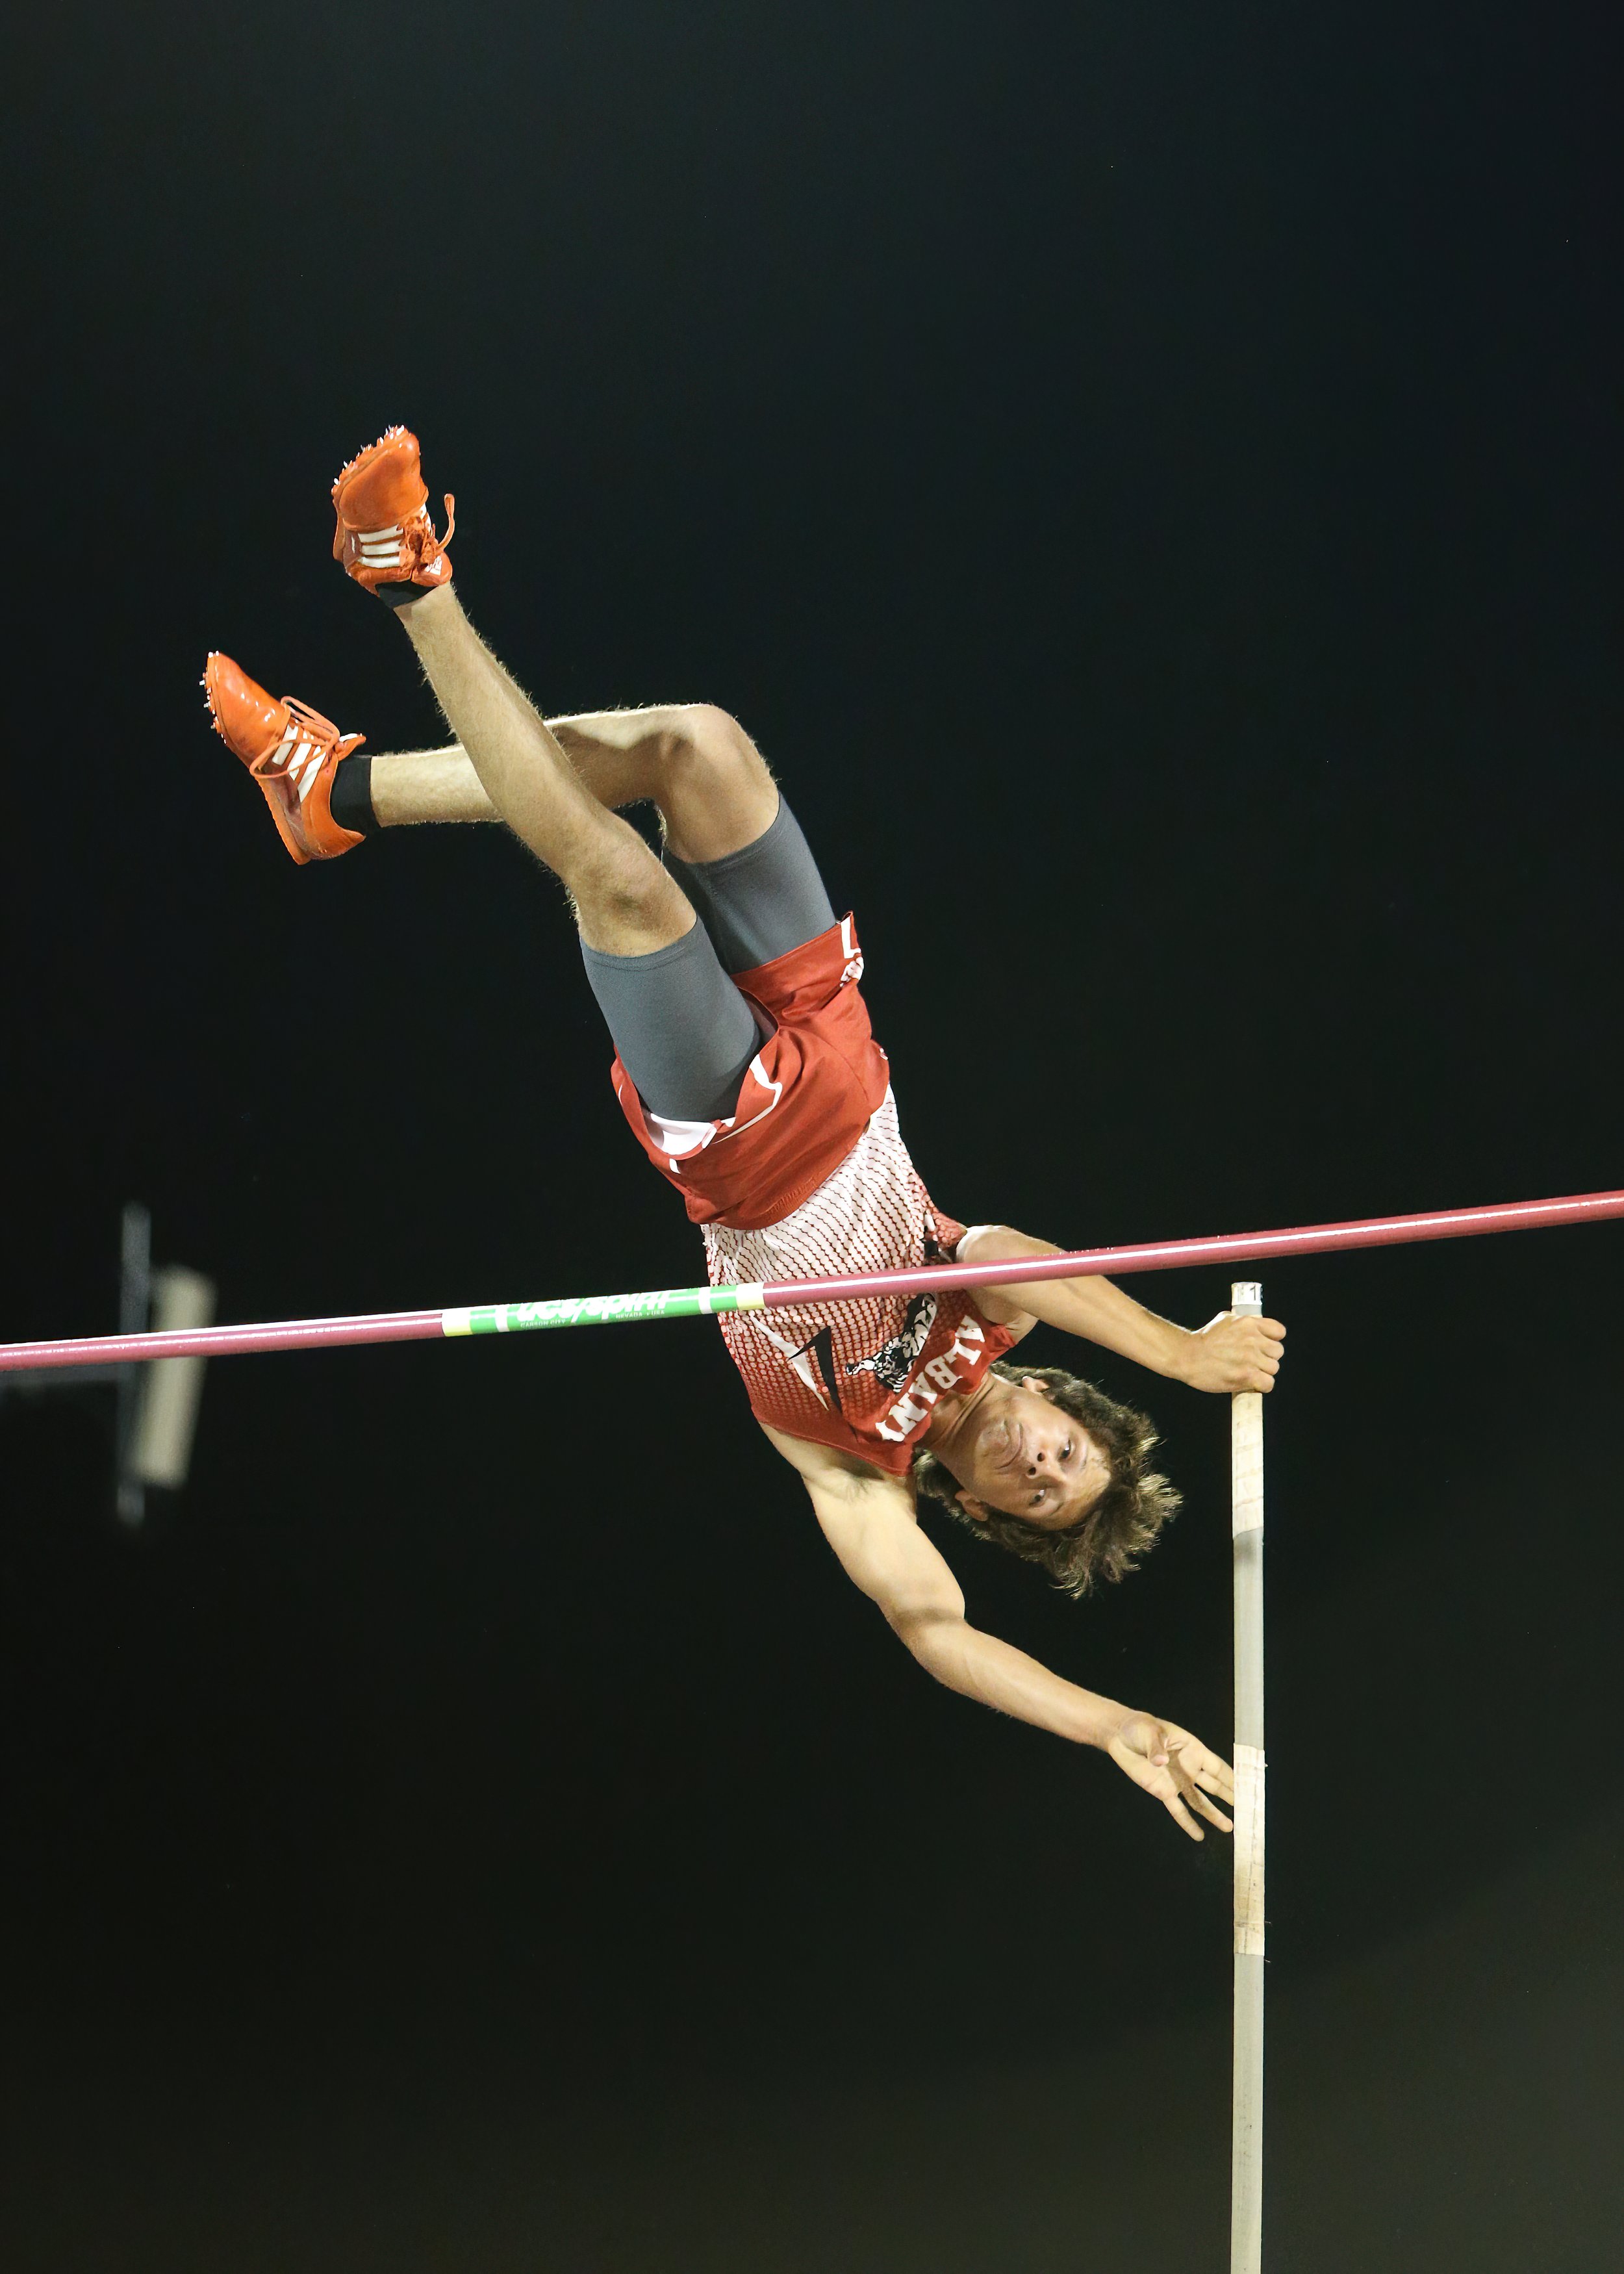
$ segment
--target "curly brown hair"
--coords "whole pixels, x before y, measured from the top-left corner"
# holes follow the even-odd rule
[[[1079,1598],[1101,1582],[1116,1582],[1134,1569],[1181,1506],[1181,1496],[1166,1478],[1146,1465],[1160,1435],[1144,1413],[1110,1399],[1094,1385],[1061,1369],[996,1361],[991,1370],[1013,1382],[1033,1379],[1054,1404],[1085,1427],[1109,1457],[1111,1481],[1079,1522],[1062,1531],[1048,1530],[1011,1514],[989,1509],[984,1517],[972,1517],[958,1501],[959,1480],[936,1454],[921,1449],[911,1471],[919,1493],[936,1502],[979,1537],[1046,1570],[1060,1589]]]

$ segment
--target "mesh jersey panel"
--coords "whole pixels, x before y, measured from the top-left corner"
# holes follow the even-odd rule
[[[729,1315],[718,1321],[757,1417],[786,1434],[836,1446],[893,1473],[906,1473],[939,1396],[974,1388],[992,1359],[1013,1345],[1011,1334],[984,1320],[966,1291],[867,1298],[850,1304]],[[935,1208],[902,1140],[893,1094],[889,1089],[850,1151],[806,1201],[778,1223],[749,1231],[709,1223],[703,1226],[710,1284],[721,1285],[951,1261],[966,1227]]]

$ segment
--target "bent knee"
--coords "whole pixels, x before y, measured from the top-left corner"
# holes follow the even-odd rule
[[[705,764],[767,774],[765,763],[749,734],[734,717],[718,705],[691,704],[674,707],[677,742],[683,754]]]
[[[702,863],[721,857],[750,843],[771,825],[778,807],[778,787],[761,752],[738,720],[718,706],[698,704],[676,706],[673,715],[676,746],[671,754],[661,805],[668,845],[678,859]]]

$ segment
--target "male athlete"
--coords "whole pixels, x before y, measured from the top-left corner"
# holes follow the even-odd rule
[[[611,1079],[634,1135],[703,1231],[712,1284],[960,1261],[981,1262],[1062,1252],[1001,1224],[967,1230],[933,1204],[902,1143],[885,1058],[869,1032],[853,919],[837,920],[801,832],[752,740],[722,711],[689,704],[544,719],[470,627],[452,586],[447,540],[434,533],[415,436],[395,427],[344,468],[334,486],[336,560],[396,612],[457,742],[438,752],[357,757],[359,742],[303,704],[271,698],[224,655],[210,655],[204,681],[216,728],[256,779],[296,862],[337,857],[380,828],[431,822],[503,821],[568,889],[590,983],[616,1045]],[[1205,1821],[1228,1831],[1230,1768],[1182,1728],[1084,1690],[966,1622],[959,1585],[916,1520],[920,1491],[986,1537],[1043,1567],[1073,1594],[1131,1570],[1179,1502],[1147,1459],[1157,1439],[1147,1419],[1056,1368],[1020,1369],[1004,1358],[1040,1321],[1216,1394],[1270,1389],[1282,1353],[1282,1324],[1225,1313],[1193,1333],[1152,1314],[1103,1278],[1093,1277],[729,1316],[718,1321],[766,1436],[802,1477],[822,1529],[843,1566],[923,1667],[946,1686],[1109,1756],[1198,1841]],[[616,809],[647,799],[659,809],[664,862]]]

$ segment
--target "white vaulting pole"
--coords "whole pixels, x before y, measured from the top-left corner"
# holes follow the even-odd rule
[[[1234,1999],[1230,2274],[1261,2274],[1265,1954],[1264,1510],[1262,1396],[1250,1391],[1232,1399],[1232,1519],[1234,1610],[1234,1764],[1236,1785],[1234,1837]],[[1261,1284],[1238,1282],[1232,1286],[1232,1309],[1239,1314],[1261,1314]]]

